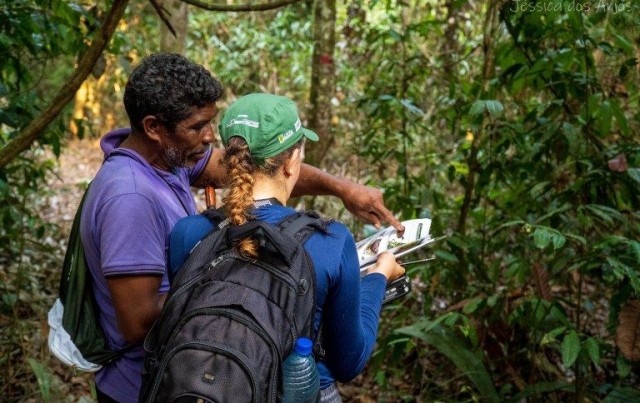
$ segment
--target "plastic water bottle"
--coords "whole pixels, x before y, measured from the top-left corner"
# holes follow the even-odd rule
[[[313,342],[307,338],[299,338],[296,342],[294,350],[285,360],[283,364],[283,394],[282,403],[310,403],[318,401],[319,393],[319,376],[317,368],[312,352]]]

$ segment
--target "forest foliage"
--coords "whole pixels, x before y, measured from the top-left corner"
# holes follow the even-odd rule
[[[448,236],[431,250],[437,260],[408,269],[413,282],[413,294],[383,311],[378,346],[356,393],[385,401],[612,401],[640,399],[637,387],[640,356],[640,30],[640,5],[632,1],[576,1],[349,0],[335,4],[333,53],[320,55],[318,62],[332,64],[336,75],[320,92],[329,99],[330,126],[322,128],[332,147],[317,163],[326,170],[384,189],[386,204],[402,219],[431,217],[433,234]],[[151,3],[131,2],[107,48],[76,96],[32,146],[0,170],[0,321],[4,329],[0,349],[0,394],[14,401],[26,398],[54,399],[62,393],[45,346],[46,332],[32,316],[43,316],[53,300],[65,233],[39,215],[46,201],[54,160],[72,136],[99,136],[110,128],[127,124],[120,102],[126,77],[141,58],[159,48],[160,21]],[[226,13],[190,7],[185,54],[205,66],[226,86],[226,104],[241,95],[259,90],[292,96],[306,113],[317,103],[311,64],[319,40],[314,9],[324,4],[308,0],[266,12]],[[109,4],[53,0],[0,0],[0,150],[35,118],[65,83],[97,30]],[[358,237],[363,235],[362,223],[354,221],[334,199],[306,199],[304,204],[347,222]]]

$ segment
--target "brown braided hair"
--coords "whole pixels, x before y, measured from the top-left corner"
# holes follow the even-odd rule
[[[225,148],[223,163],[227,167],[228,177],[228,194],[222,199],[225,206],[225,213],[229,219],[229,225],[241,225],[253,218],[249,211],[253,205],[253,193],[254,175],[258,170],[268,176],[274,176],[278,170],[291,156],[294,150],[301,147],[304,143],[304,137],[292,147],[273,157],[266,159],[262,165],[257,165],[252,158],[248,145],[244,139],[236,136],[231,138]],[[248,237],[240,241],[237,247],[240,254],[250,258],[258,258],[258,244],[253,238]]]

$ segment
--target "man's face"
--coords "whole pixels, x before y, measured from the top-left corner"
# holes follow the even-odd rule
[[[164,139],[164,159],[167,165],[172,168],[179,167],[191,167],[204,157],[206,152],[214,138],[212,120],[216,115],[218,111],[214,103],[197,109],[187,118],[179,122],[173,132],[167,132]]]

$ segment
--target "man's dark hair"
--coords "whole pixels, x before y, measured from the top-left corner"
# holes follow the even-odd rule
[[[127,82],[124,95],[124,103],[132,128],[143,132],[142,121],[145,116],[152,115],[164,124],[172,132],[178,123],[191,115],[195,109],[215,102],[221,97],[223,92],[221,84],[201,65],[191,62],[182,55],[170,53],[157,53],[146,57],[134,70]]]

